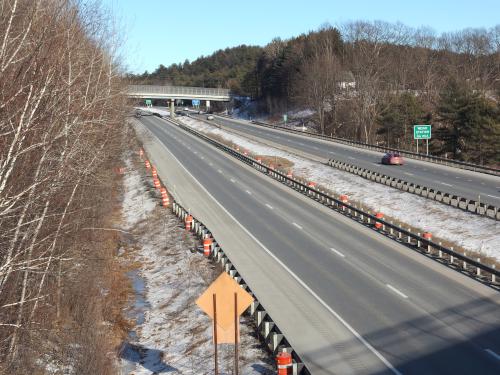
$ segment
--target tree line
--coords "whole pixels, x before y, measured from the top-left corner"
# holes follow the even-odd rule
[[[59,369],[70,368],[73,373],[111,373],[112,363],[107,356],[109,331],[102,320],[113,321],[104,308],[106,284],[103,278],[108,269],[107,259],[115,250],[112,239],[105,232],[99,231],[112,210],[118,182],[112,171],[119,162],[127,136],[124,124],[126,111],[122,71],[114,56],[114,38],[105,14],[96,6],[69,0],[5,0],[0,4],[0,373],[12,374],[43,373],[52,366]]]
[[[209,82],[212,87],[229,87],[239,94],[250,96],[259,102],[261,110],[272,115],[281,114],[295,108],[306,108],[314,110],[312,124],[319,132],[371,143],[415,151],[412,124],[433,124],[433,134],[429,149],[434,154],[473,162],[494,164],[499,163],[500,125],[499,95],[500,91],[500,25],[487,29],[469,29],[438,35],[429,28],[411,28],[399,23],[355,21],[335,27],[325,25],[316,30],[287,40],[275,39],[262,48],[242,46],[217,52],[211,56],[166,68],[161,66],[154,73],[128,77],[134,80],[175,84],[190,83],[200,85]],[[235,64],[241,66],[236,75]]]

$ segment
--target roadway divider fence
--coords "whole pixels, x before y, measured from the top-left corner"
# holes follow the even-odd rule
[[[338,137],[331,136],[287,128],[281,126],[269,124],[261,121],[252,120],[251,122],[254,124],[270,128],[321,139],[326,140],[333,141],[352,146],[362,148],[383,152],[397,152],[406,157],[414,159],[421,160],[474,171],[477,172],[500,176],[500,169],[460,161],[456,160],[418,153],[387,147],[370,144]]]
[[[258,300],[257,297],[246,283],[227,255],[220,246],[208,228],[199,220],[175,200],[173,195],[171,207],[172,211],[182,222],[186,230],[192,232],[201,240],[203,245],[200,250],[204,255],[216,263],[219,263],[226,273],[230,275],[240,286],[254,297],[254,300],[247,311],[254,320],[259,338],[263,341],[267,348],[275,357],[282,353],[289,353],[292,357],[291,374],[296,375],[310,375],[310,373],[302,362],[298,353],[296,353],[284,335]],[[153,169],[153,182],[158,181],[161,187],[157,188],[158,183],[154,183],[155,191],[159,189],[161,196],[162,206],[167,207],[170,201],[165,185],[161,180],[157,174],[156,169]],[[145,163],[147,170],[154,168],[146,158]],[[139,152],[141,160],[145,157],[145,153],[142,148]],[[168,203],[165,205],[165,196]]]
[[[465,252],[461,253],[433,241],[429,237],[425,237],[419,233],[412,232],[410,228],[405,229],[402,225],[395,224],[391,221],[387,221],[377,217],[370,212],[365,211],[355,205],[351,205],[326,193],[308,185],[293,177],[287,177],[286,172],[282,172],[258,162],[252,158],[244,155],[221,143],[181,123],[168,120],[180,128],[200,138],[248,165],[327,207],[379,232],[384,235],[408,247],[418,251],[444,264],[479,280],[499,290],[500,284],[496,281],[500,274],[494,265],[490,266],[481,262],[479,258],[472,258]]]
[[[343,162],[331,159],[327,163],[328,166],[357,175],[366,179],[407,192],[411,193],[451,206],[496,220],[500,220],[500,211],[498,207],[444,192],[431,188],[408,182],[398,178],[393,177]]]

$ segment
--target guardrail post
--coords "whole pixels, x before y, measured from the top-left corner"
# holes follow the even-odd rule
[[[438,254],[439,258],[442,258],[442,251],[443,250],[439,249]],[[453,255],[450,255],[450,263],[454,264],[453,263]],[[442,244],[441,242],[438,243],[440,247]]]
[[[420,248],[421,246],[421,242],[419,237],[417,240],[417,247]],[[417,232],[417,236],[420,237],[420,232]]]
[[[479,267],[477,267],[477,276],[480,276],[480,272],[481,272]],[[477,261],[479,263],[480,263],[480,259],[478,256]]]
[[[496,276],[493,272],[492,274],[492,283],[495,283],[496,281]],[[495,271],[496,268],[496,265],[494,264],[493,263],[492,267]]]
[[[411,238],[409,234],[407,238],[407,243],[410,244],[411,244]],[[411,233],[411,230],[412,229],[408,228],[408,232]]]
[[[467,265],[465,259],[463,262],[463,269],[467,269]],[[466,255],[466,251],[464,251],[464,258]]]

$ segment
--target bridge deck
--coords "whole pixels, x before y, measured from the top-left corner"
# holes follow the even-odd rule
[[[214,88],[188,87],[174,86],[144,85],[130,85],[128,88],[128,96],[135,98],[166,99],[197,99],[217,101],[230,101],[230,89]]]

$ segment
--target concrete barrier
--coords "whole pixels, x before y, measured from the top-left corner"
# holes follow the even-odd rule
[[[431,199],[437,202],[448,205],[479,215],[491,218],[496,220],[500,220],[500,213],[497,207],[478,203],[478,202],[430,188],[425,186],[416,185],[412,183],[363,168],[352,166],[346,163],[330,159],[326,164],[332,167],[355,174],[369,180],[373,181],[407,192],[421,196],[428,199]]]

